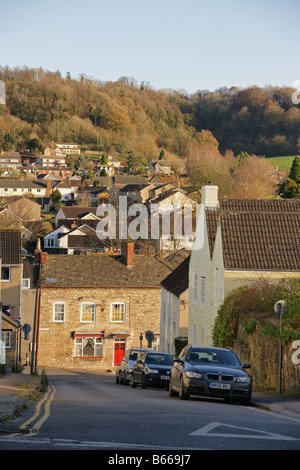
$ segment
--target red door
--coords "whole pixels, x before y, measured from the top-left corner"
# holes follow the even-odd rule
[[[122,361],[125,351],[125,343],[124,341],[122,342],[115,342],[114,345],[114,366],[116,366]]]

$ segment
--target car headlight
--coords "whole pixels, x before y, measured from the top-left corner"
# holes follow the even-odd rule
[[[237,382],[242,383],[250,383],[251,380],[250,377],[246,376],[241,376],[237,377]]]
[[[190,378],[203,379],[203,375],[200,373],[190,371],[186,371],[185,373],[186,377]]]
[[[146,372],[151,373],[158,373],[158,370],[157,369],[153,369],[148,367],[146,368]]]

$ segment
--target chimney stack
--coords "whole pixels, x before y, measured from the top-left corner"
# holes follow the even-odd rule
[[[133,267],[134,255],[134,243],[132,242],[122,242],[121,247],[121,255],[125,257],[126,265],[129,269]]]
[[[204,206],[208,208],[219,208],[218,193],[218,186],[217,186],[211,184],[204,186],[201,188],[202,194],[202,201],[201,201]]]

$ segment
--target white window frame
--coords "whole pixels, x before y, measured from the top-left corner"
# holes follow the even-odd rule
[[[7,349],[11,348],[11,331],[3,330],[2,329],[1,339],[4,343],[5,344],[5,348]]]
[[[215,268],[215,272],[214,287],[214,302],[217,306],[218,302],[218,268]]]
[[[96,319],[96,304],[93,302],[83,302],[81,303],[81,307],[80,322],[83,323],[95,323]],[[92,315],[93,319],[91,320],[84,320],[82,316],[86,314],[86,312],[83,312],[84,305],[93,306],[93,311]]]
[[[23,278],[22,281],[22,289],[30,289],[30,278]]]
[[[206,282],[205,276],[200,275],[200,306],[203,307],[204,307],[205,303],[205,280]]]
[[[193,273],[193,281],[192,294],[192,298],[193,304],[196,304],[197,302],[197,286],[198,278],[197,273]]]
[[[93,358],[103,357],[103,337],[95,336],[92,335],[88,336],[79,336],[75,338],[74,345],[74,357],[79,358]],[[93,356],[86,356],[83,354],[84,348],[84,342],[88,339],[92,339],[94,343],[94,352]],[[96,354],[99,350],[101,354]],[[80,351],[80,354],[78,354],[78,351]]]
[[[110,307],[110,322],[115,323],[124,323],[125,321],[126,310],[126,306],[125,302],[111,302]],[[123,318],[122,320],[114,320],[113,317],[114,314],[113,309],[113,305],[117,305],[122,306],[123,310],[122,314]]]
[[[54,302],[53,303],[53,322],[57,323],[61,323],[65,322],[66,316],[66,303],[63,301],[56,301]],[[56,312],[56,306],[59,305],[63,305],[63,319],[58,319],[57,320],[56,315],[58,312]]]

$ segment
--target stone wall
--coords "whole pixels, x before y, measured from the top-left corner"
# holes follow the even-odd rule
[[[117,289],[103,288],[42,288],[40,314],[37,368],[49,367],[69,369],[112,370],[114,366],[114,342],[123,339],[126,343],[126,349],[140,345],[140,334],[143,333],[143,347],[147,347],[147,342],[145,338],[145,331],[150,330],[158,334],[160,330],[160,288],[121,288]],[[104,331],[103,346],[103,358],[83,358],[75,357],[74,332],[95,333]],[[80,320],[81,302],[94,302],[96,306],[96,315],[95,322],[83,324]],[[111,302],[125,302],[125,322],[111,322]],[[53,322],[53,302],[65,302],[66,307],[65,322]]]
[[[240,315],[239,320],[237,339],[233,348],[240,358],[243,363],[250,363],[251,367],[249,372],[253,379],[253,389],[257,391],[263,391],[273,393],[279,393],[279,372],[280,368],[279,355],[279,341],[275,338],[265,335],[262,331],[265,324],[279,327],[277,318],[267,317],[257,313],[257,314]],[[281,389],[283,394],[287,396],[300,396],[300,364],[294,364],[292,356],[295,351],[291,342],[282,346],[282,370]],[[252,328],[250,328],[250,320],[252,324]]]

